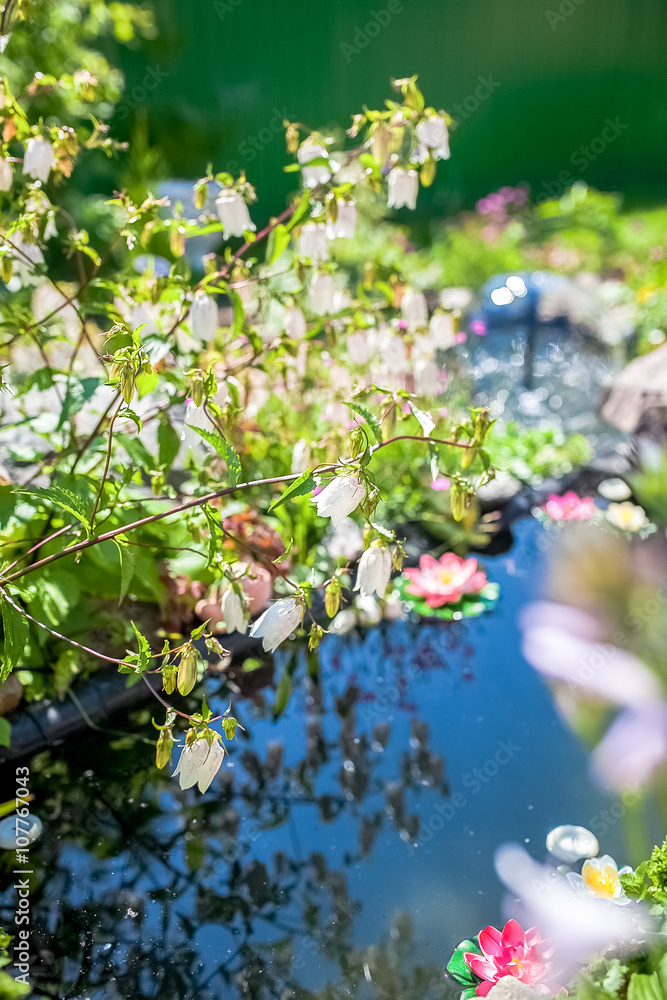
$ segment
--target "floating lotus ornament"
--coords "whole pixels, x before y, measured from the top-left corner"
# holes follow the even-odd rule
[[[595,857],[599,851],[599,842],[593,833],[584,827],[572,825],[561,825],[550,831],[546,839],[546,846],[548,851],[560,860],[569,863],[573,863],[585,858]]]
[[[476,996],[485,997],[496,984],[506,977],[512,977],[530,988],[534,994],[553,995],[559,992],[560,987],[549,983],[549,944],[543,940],[538,929],[534,927],[525,931],[517,921],[509,920],[501,931],[491,926],[485,927],[474,940],[465,940],[458,946],[447,967],[449,974],[466,989],[462,994],[462,1000]]]
[[[561,496],[554,494],[549,495],[546,504],[542,507],[537,508],[534,512],[537,517],[550,522],[560,522],[578,520],[588,520],[593,518],[599,513],[592,496],[580,497],[573,491],[569,491]]]
[[[575,890],[588,896],[608,900],[619,905],[628,905],[630,901],[621,884],[620,875],[632,873],[633,869],[627,866],[619,870],[617,864],[611,856],[604,855],[599,858],[593,858],[584,862],[580,875],[573,872],[568,873],[567,878]]]
[[[498,596],[499,589],[497,584],[488,581],[485,573],[474,558],[464,559],[452,553],[445,553],[439,560],[427,554],[421,556],[418,568],[406,569],[397,584],[399,595],[413,610],[422,616],[457,620],[464,617],[472,617],[493,606]]]

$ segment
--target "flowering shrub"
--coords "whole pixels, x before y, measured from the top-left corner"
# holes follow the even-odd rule
[[[329,529],[353,514],[365,523],[358,587],[361,600],[383,595],[403,553],[382,513],[393,448],[406,443],[412,468],[423,468],[425,481],[447,477],[451,517],[464,519],[478,486],[494,476],[484,444],[492,422],[483,408],[454,416],[432,405],[445,386],[434,354],[453,341],[451,318],[441,307],[431,315],[425,297],[397,272],[386,282],[339,263],[337,249],[355,233],[358,202],[414,207],[420,184],[431,184],[439,161],[449,158],[448,114],[427,106],[414,78],[395,81],[396,96],[384,109],[356,114],[344,144],[285,121],[289,170],[298,188],[286,207],[263,224],[255,216],[255,191],[246,175],[209,171],[193,185],[194,210],[126,187],[108,203],[106,237],[99,244],[64,203],[65,181],[93,155],[123,153],[100,121],[74,129],[57,115],[73,109],[56,101],[45,119],[32,102],[41,91],[78,88],[79,102],[109,100],[109,81],[75,73],[15,90],[9,77],[2,83],[0,270],[4,285],[0,349],[4,395],[0,434],[9,454],[0,493],[3,540],[0,585],[3,640],[1,681],[16,669],[31,698],[45,693],[44,674],[30,669],[55,664],[53,685],[62,696],[73,678],[106,661],[136,680],[161,674],[163,693],[153,691],[168,713],[156,747],[159,767],[169,762],[177,717],[189,726],[177,774],[183,786],[206,787],[222,759],[221,733],[233,737],[234,719],[212,720],[205,704],[195,716],[171,708],[168,696],[193,692],[211,657],[223,655],[216,632],[248,629],[251,615],[265,609],[249,630],[270,653],[303,626],[314,649],[324,632],[310,608],[319,590],[330,618],[337,613],[349,570],[346,558],[314,564],[313,554]],[[21,31],[7,15],[7,57],[21,44]],[[194,238],[218,240],[221,250],[199,257]],[[257,517],[253,532],[239,519]],[[278,600],[265,608],[272,587]]]

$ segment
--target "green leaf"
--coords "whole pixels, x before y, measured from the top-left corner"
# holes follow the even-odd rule
[[[479,982],[479,978],[472,971],[465,960],[464,953],[468,952],[481,953],[478,945],[476,941],[471,939],[466,939],[459,944],[453,954],[447,966],[447,970],[454,979],[461,984],[467,987],[473,987]]]
[[[180,447],[180,440],[178,434],[175,430],[170,422],[167,418],[162,418],[159,423],[157,432],[158,450],[158,462],[161,467],[169,469],[175,459]]]
[[[245,313],[243,303],[239,294],[233,289],[228,289],[228,294],[232,303],[234,314],[233,323],[231,329],[232,334],[236,335],[240,335],[243,331],[245,319]]]
[[[124,449],[132,462],[147,471],[153,471],[156,465],[156,461],[139,438],[123,433],[117,433],[116,437],[118,441]]]
[[[57,507],[74,516],[85,528],[87,535],[90,535],[90,524],[84,507],[80,499],[72,491],[57,486],[47,488],[18,489],[14,491],[19,494],[44,501]]]
[[[286,228],[290,231],[303,220],[309,210],[311,202],[311,192],[307,189],[301,196],[292,216],[288,222]],[[299,170],[301,165],[295,164],[296,169]]]
[[[56,430],[60,430],[74,417],[92,397],[95,391],[101,383],[101,379],[93,377],[81,379],[69,379]]]
[[[290,241],[290,233],[286,226],[282,224],[278,224],[272,231],[269,238],[267,246],[267,257],[266,262],[268,266],[274,264],[283,254],[289,245]]]
[[[157,372],[153,370],[146,372],[140,372],[137,376],[135,382],[139,398],[141,399],[155,389],[158,383],[159,377]]]
[[[118,600],[119,607],[127,594],[134,575],[137,559],[137,555],[134,547],[128,543],[126,539],[122,536],[117,536],[113,540],[118,550],[121,567],[121,583]]]
[[[273,710],[273,716],[274,720],[281,716],[286,708],[290,698],[292,687],[292,681],[289,663],[285,668],[277,689]]]
[[[216,431],[210,431],[197,427],[190,428],[195,431],[214,448],[217,453],[225,460],[227,467],[229,485],[233,487],[237,485],[242,475],[242,469],[240,461],[237,454],[230,444]]]
[[[5,717],[0,717],[0,746],[6,747],[10,747],[11,743],[11,726]]]
[[[664,996],[661,989],[657,971],[650,974],[633,973],[628,986],[627,995],[628,1000],[664,1000]]]
[[[412,401],[408,401],[409,407],[413,415],[419,424],[425,437],[429,437],[436,425],[429,414],[418,408]]]
[[[29,623],[25,617],[5,599],[3,594],[2,607],[2,621],[4,642],[2,663],[0,667],[0,682],[4,682],[12,671],[13,667],[17,665],[26,648],[29,635]]]
[[[208,523],[209,532],[207,566],[210,567],[221,547],[221,543],[224,536],[222,528],[222,521],[220,511],[216,508],[207,503],[202,507]]]
[[[277,508],[283,504],[288,500],[303,496],[311,492],[316,487],[316,482],[312,474],[312,469],[309,468],[282,493],[270,506],[268,513],[272,513]]]
[[[366,406],[352,402],[346,402],[345,405],[363,418],[372,431],[376,441],[379,445],[383,440],[381,425],[379,420]]]

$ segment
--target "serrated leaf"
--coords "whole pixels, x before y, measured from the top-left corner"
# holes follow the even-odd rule
[[[207,519],[209,531],[207,566],[211,567],[216,555],[220,550],[223,535],[220,511],[206,503],[202,509]]]
[[[379,445],[383,440],[381,425],[379,420],[368,408],[360,404],[352,402],[346,402],[345,405],[363,418],[372,431],[376,441]]]
[[[237,485],[242,475],[242,469],[240,461],[237,454],[230,444],[216,431],[210,431],[197,427],[190,428],[195,431],[214,448],[218,455],[225,460],[227,467],[229,485],[233,487]]]
[[[4,682],[12,671],[13,667],[17,665],[27,645],[29,634],[29,623],[23,615],[5,599],[3,594],[2,605],[3,649],[2,663],[0,667],[0,682]]]
[[[80,499],[73,492],[58,486],[47,488],[18,489],[13,492],[50,503],[71,514],[83,525],[88,536],[90,533],[90,524],[84,507]]]
[[[309,468],[296,480],[270,505],[268,513],[272,513],[277,508],[290,499],[294,499],[312,492],[316,485],[316,482],[312,474],[312,469]]]

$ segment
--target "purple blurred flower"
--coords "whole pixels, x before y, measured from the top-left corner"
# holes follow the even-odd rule
[[[431,489],[438,491],[445,491],[449,489],[450,485],[450,480],[446,477],[438,477],[431,482]]]
[[[479,320],[473,320],[470,324],[470,329],[472,333],[478,336],[482,336],[486,335],[487,329],[486,321],[477,319]]]

